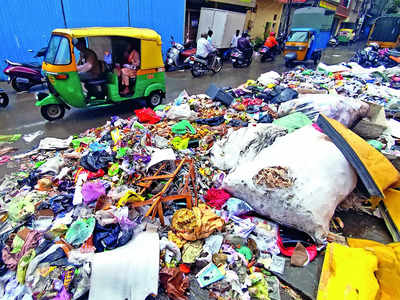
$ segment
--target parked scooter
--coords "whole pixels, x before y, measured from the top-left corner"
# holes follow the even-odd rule
[[[231,54],[231,58],[232,64],[234,68],[244,67],[248,67],[252,63],[252,59],[253,52],[252,48],[250,53],[250,50],[249,53],[245,54],[245,53],[236,48],[233,48]]]
[[[212,53],[214,54],[213,60],[209,65],[208,60],[209,59],[204,59],[196,56],[194,55],[188,58],[185,62],[186,62],[190,63],[191,67],[191,72],[194,78],[195,77],[199,77],[206,74],[208,71],[212,71],[213,73],[217,73],[221,71],[223,64],[222,58],[218,56],[216,52]]]
[[[28,91],[32,87],[36,85],[45,83],[45,80],[41,73],[41,63],[33,62],[29,63],[25,63],[15,62],[6,59],[7,67],[3,71],[8,77],[12,87],[18,92],[24,91]],[[34,58],[44,57],[47,51],[47,46],[38,51]]]
[[[328,45],[331,47],[335,48],[339,45],[339,41],[338,40],[335,36],[331,36],[330,40],[328,41]]]
[[[274,60],[274,56],[273,49],[266,46],[262,46],[259,51],[259,53],[261,57],[261,61],[262,63],[268,61],[272,61]]]
[[[9,99],[7,94],[4,90],[0,88],[0,107],[6,107],[9,103]]]
[[[167,58],[165,64],[165,68],[167,72],[169,71],[173,71],[177,69],[189,68],[191,66],[187,63],[185,63],[185,60],[192,55],[196,54],[196,48],[192,47],[193,46],[191,41],[189,41],[183,45],[174,41],[174,37],[172,35],[171,38],[171,47],[168,49],[167,54]]]

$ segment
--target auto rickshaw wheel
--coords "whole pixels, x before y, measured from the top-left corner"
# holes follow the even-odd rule
[[[7,94],[5,93],[0,93],[0,107],[6,107],[9,103],[9,99]]]
[[[159,92],[152,92],[148,97],[146,100],[147,106],[151,108],[153,108],[161,104],[162,102],[163,97],[161,93]]]
[[[49,121],[53,121],[55,120],[62,119],[63,118],[65,113],[65,109],[62,105],[56,104],[50,104],[41,107],[41,113],[44,118]]]

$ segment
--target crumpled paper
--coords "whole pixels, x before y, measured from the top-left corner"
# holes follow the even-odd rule
[[[190,210],[186,208],[180,209],[175,212],[173,216],[171,226],[176,233],[176,237],[190,241],[194,241],[196,240],[205,238],[209,236],[217,230],[221,231],[224,224],[224,220],[222,219],[213,212],[211,208],[204,204],[199,204],[199,207],[194,207]]]
[[[167,293],[170,298],[176,300],[186,300],[187,298],[185,295],[186,290],[189,288],[189,278],[184,275],[178,268],[170,268],[164,267],[160,272],[160,281]]]

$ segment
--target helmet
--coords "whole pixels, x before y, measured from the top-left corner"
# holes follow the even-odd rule
[[[269,36],[270,35],[271,36],[275,36],[275,32],[270,32]]]
[[[374,50],[378,50],[380,48],[378,43],[374,42],[372,43],[371,43],[368,45],[374,49]]]

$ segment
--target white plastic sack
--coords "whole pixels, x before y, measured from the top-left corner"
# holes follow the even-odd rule
[[[197,117],[197,113],[191,110],[189,104],[184,103],[186,104],[174,105],[168,110],[168,111],[166,115],[167,118],[171,120],[195,120]]]
[[[214,144],[211,150],[211,161],[214,166],[221,170],[228,170],[237,166],[240,160],[251,161],[260,151],[273,143],[277,137],[287,134],[287,130],[278,126],[271,124],[257,123],[259,124],[250,124],[247,126],[235,131],[231,128],[230,128],[226,137]]]
[[[269,72],[261,74],[257,80],[260,83],[266,86],[266,85],[271,84],[277,84],[279,79],[281,75],[274,71],[269,71]]]
[[[142,300],[151,294],[157,295],[158,291],[159,259],[160,248],[158,234],[153,232],[141,232],[126,245],[110,251],[95,254],[92,264],[92,274],[90,280],[90,285],[89,300]]]
[[[278,138],[272,145],[262,151],[252,160],[243,159],[237,168],[226,177],[222,186],[235,197],[245,200],[251,206],[260,214],[266,216],[279,223],[290,226],[307,233],[319,242],[323,242],[329,231],[329,223],[336,207],[355,188],[357,181],[356,173],[340,151],[329,139],[326,135],[316,130],[311,126],[307,126],[283,137]],[[278,187],[272,188],[265,185],[256,184],[254,179],[259,171],[269,167],[282,167],[287,169],[291,184],[287,187]]]
[[[339,95],[325,94],[321,95],[315,94],[303,94],[297,99],[291,100],[281,104],[278,111],[278,116],[282,117],[294,112],[301,112],[307,115],[310,119],[315,121],[317,118],[319,113],[322,113],[328,117],[338,121],[347,127],[351,127],[356,120],[366,117],[369,111],[369,105],[366,103],[356,99]]]
[[[71,135],[69,138],[63,140],[63,139],[54,138],[50,137],[45,138],[40,141],[38,149],[41,150],[50,150],[65,149],[69,147],[73,138]]]

